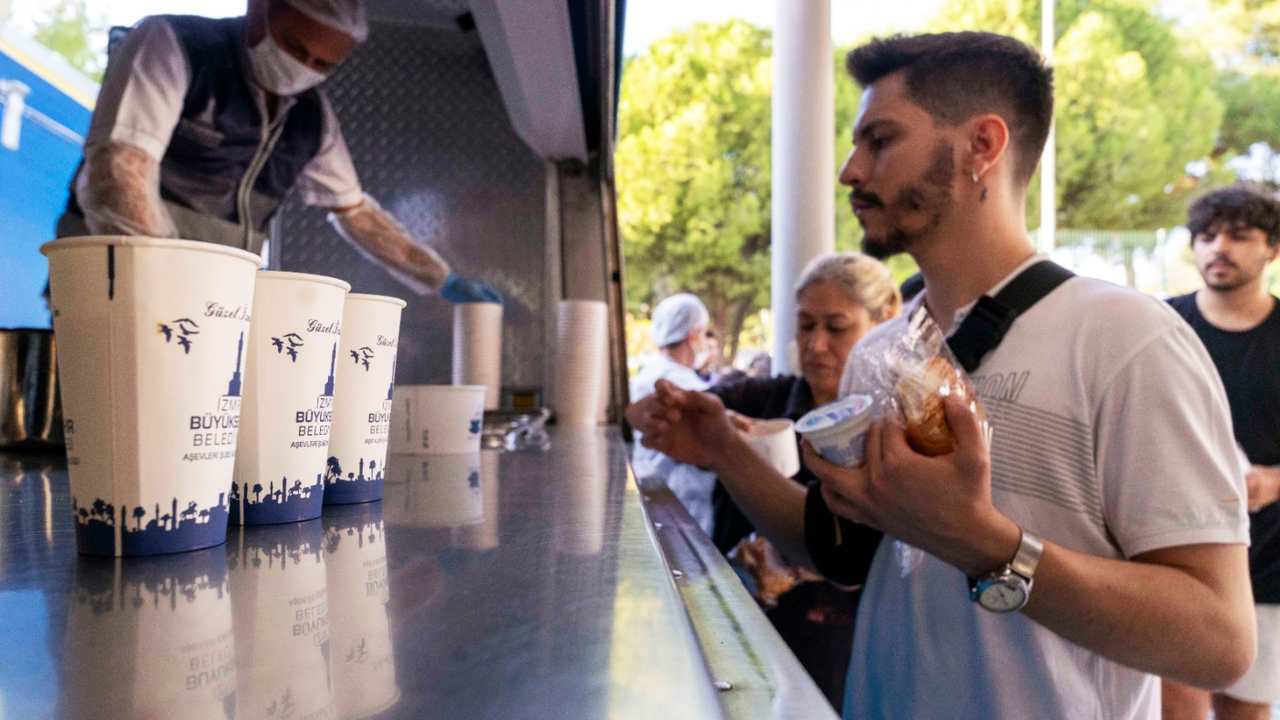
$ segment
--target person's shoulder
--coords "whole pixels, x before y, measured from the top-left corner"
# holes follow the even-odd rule
[[[1196,301],[1196,292],[1169,297],[1166,301],[1179,315],[1188,320],[1192,319],[1198,312]]]
[[[1170,303],[1130,288],[1099,279],[1076,276],[1062,286],[1061,292],[1049,296],[1054,301],[1047,304],[1057,318],[1067,322],[1076,323],[1085,331],[1133,339],[1160,334],[1171,329],[1185,327],[1183,319]]]

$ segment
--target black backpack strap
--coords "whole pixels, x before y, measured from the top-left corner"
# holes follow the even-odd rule
[[[985,355],[998,347],[1015,320],[1064,282],[1074,276],[1073,272],[1049,260],[1043,260],[1024,270],[995,295],[981,297],[959,327],[947,341],[950,348],[967,373],[976,370]]]

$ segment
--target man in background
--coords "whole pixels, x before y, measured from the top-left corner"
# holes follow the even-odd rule
[[[1280,503],[1280,392],[1280,313],[1265,281],[1266,267],[1280,255],[1280,200],[1247,184],[1208,193],[1190,206],[1188,220],[1194,261],[1206,285],[1202,290],[1168,300],[1187,321],[1205,344],[1225,386],[1232,415],[1235,439],[1245,457],[1249,509],[1251,516],[1249,561],[1258,630],[1258,657],[1251,671],[1235,684],[1216,694],[1165,680],[1163,694],[1164,720],[1206,720],[1211,706],[1217,720],[1265,720],[1271,717],[1271,706],[1280,700]]]
[[[665,299],[656,306],[652,315],[651,338],[658,351],[644,365],[631,383],[630,394],[633,401],[653,394],[658,380],[668,380],[682,389],[702,391],[710,386],[694,369],[705,363],[703,356],[707,351],[709,313],[701,300],[692,294],[682,293]],[[715,484],[715,474],[679,463],[664,454],[640,445],[640,434],[636,432],[636,441],[632,460],[633,470],[638,480],[661,478],[707,534],[711,534],[714,522],[711,494]]]

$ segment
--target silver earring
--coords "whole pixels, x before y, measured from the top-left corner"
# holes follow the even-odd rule
[[[976,168],[971,169],[972,174],[972,178],[975,183],[979,182],[979,177]]]

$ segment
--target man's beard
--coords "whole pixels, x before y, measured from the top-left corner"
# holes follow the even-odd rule
[[[864,235],[862,242],[863,251],[870,256],[882,260],[907,251],[916,240],[935,229],[952,203],[951,186],[955,171],[954,146],[945,139],[939,139],[934,147],[931,165],[919,180],[904,187],[890,206],[886,207],[881,199],[873,194],[853,190],[852,197],[876,204],[883,209],[886,215],[926,214],[928,219],[922,228],[909,232],[900,226],[894,226],[881,236]]]

